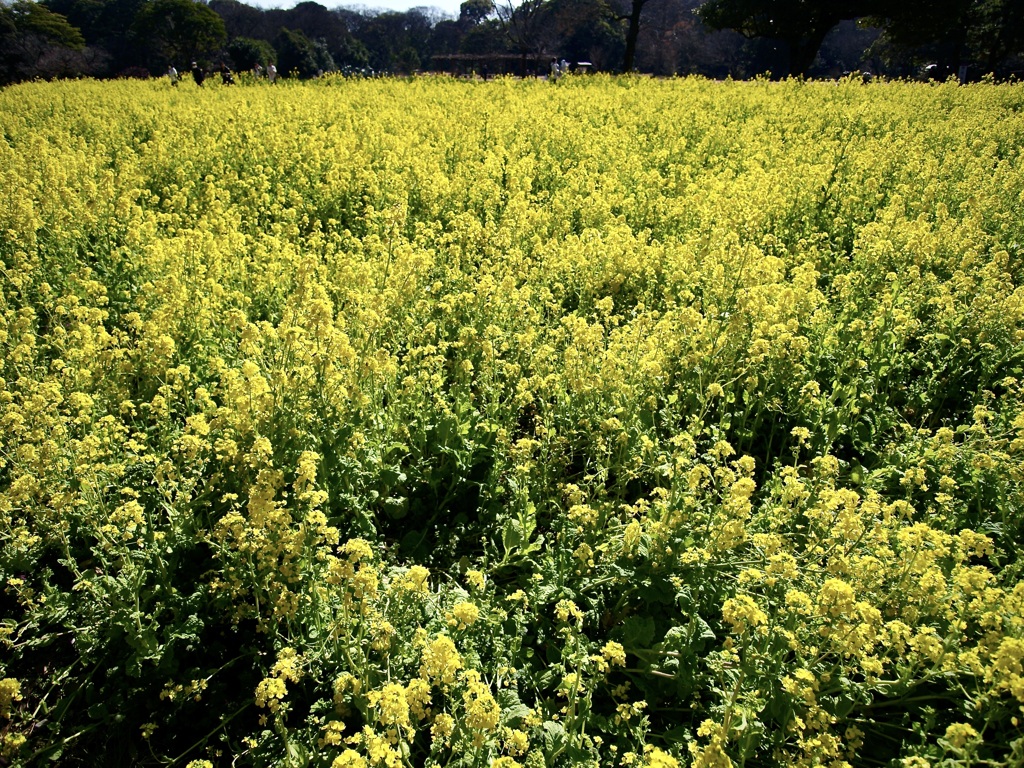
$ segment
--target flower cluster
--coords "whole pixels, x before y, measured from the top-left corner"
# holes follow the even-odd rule
[[[1021,85],[726,81],[596,76],[562,81],[329,78],[272,88],[212,88],[185,94],[157,81],[24,83],[0,93],[0,719],[2,764],[117,763],[130,754],[164,764],[235,765],[682,768],[686,766],[1019,765],[1024,737],[1024,373],[1024,177]]]

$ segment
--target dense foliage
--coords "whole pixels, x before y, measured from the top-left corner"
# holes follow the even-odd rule
[[[999,71],[1009,58],[1024,51],[1024,0],[909,0],[896,4],[881,0],[708,0],[698,10],[702,18],[716,28],[734,29],[749,37],[777,39],[785,44],[788,55],[787,74],[804,75],[810,69],[824,40],[840,21],[871,17],[884,28],[886,41],[910,48],[924,46],[948,75],[969,62],[985,73]]]
[[[276,61],[281,74],[314,77],[321,71],[353,74],[435,72],[459,75],[547,75],[552,58],[588,63],[588,71],[638,71],[658,75],[695,74],[715,78],[748,78],[768,73],[777,78],[800,76],[837,79],[855,70],[895,78],[979,80],[990,73],[1001,80],[1024,76],[1024,0],[907,0],[898,4],[876,0],[487,0],[466,0],[455,15],[424,5],[401,12],[373,10],[360,4],[330,7],[308,0],[287,8],[262,9],[231,0],[0,0],[0,52],[0,85],[29,79],[81,76],[143,77],[165,73],[170,64],[183,71],[194,60],[204,67],[256,70]]]
[[[1024,86],[565,78],[561,81],[325,80],[256,87],[141,82],[24,84],[0,92],[0,543],[0,720],[3,763],[373,766],[1019,766],[1024,758],[1024,583],[1020,580],[1024,465]]]

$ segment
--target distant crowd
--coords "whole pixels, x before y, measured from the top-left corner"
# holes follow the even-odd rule
[[[197,62],[193,61],[190,67],[191,74],[196,84],[202,88],[207,77],[213,73],[219,73],[224,85],[235,85],[234,72],[223,61],[217,70],[210,72],[202,68]],[[278,77],[278,70],[272,62],[265,68],[257,63],[252,70],[252,74],[258,79],[265,77],[271,84],[275,83]],[[166,74],[172,86],[177,86],[181,80],[181,76],[175,66],[171,63],[168,67]]]

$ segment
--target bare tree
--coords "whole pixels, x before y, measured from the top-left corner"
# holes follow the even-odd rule
[[[526,62],[529,55],[543,53],[545,39],[544,18],[546,14],[546,0],[524,0],[517,4],[512,0],[499,0],[495,5],[496,15],[513,50],[522,56],[522,74],[526,74]]]

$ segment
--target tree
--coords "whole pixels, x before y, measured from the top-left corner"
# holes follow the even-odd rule
[[[452,54],[458,52],[460,43],[463,37],[463,28],[457,20],[447,19],[436,23],[431,32],[430,46],[432,51],[439,54]]]
[[[368,58],[367,50],[351,33],[351,24],[358,20],[358,16],[348,16],[336,10],[330,10],[321,4],[307,0],[288,10],[274,10],[266,12],[266,18],[276,20],[276,32],[282,27],[303,33],[311,44],[325,48],[330,58],[329,67],[323,59],[317,68],[329,71],[336,67],[361,67],[366,65]],[[323,54],[315,54],[322,59]]]
[[[900,4],[888,9],[875,20],[885,31],[884,43],[903,51],[910,51],[916,59],[933,62],[942,77],[955,74],[962,63],[971,61],[986,72],[997,72],[1010,57],[1024,52],[1024,0],[905,0]]]
[[[962,63],[972,61],[986,71],[997,71],[1012,57],[1024,52],[1024,0],[904,0],[896,4],[885,0],[708,0],[698,11],[702,20],[714,29],[733,29],[750,39],[767,38],[781,41],[788,48],[788,75],[804,75],[811,66],[827,34],[840,22],[860,18],[885,30],[874,50],[888,51],[889,62],[910,53],[910,60],[933,62],[940,77],[955,74]]]
[[[369,60],[369,55],[364,45],[352,35],[347,35],[345,39],[335,46],[330,52],[335,64],[339,67],[345,69],[359,69],[368,66]]]
[[[472,27],[480,24],[495,12],[495,6],[493,0],[464,0],[460,7],[459,24],[464,27]]]
[[[525,75],[527,55],[543,53],[547,6],[545,0],[523,0],[517,5],[514,0],[501,0],[496,5],[497,17],[512,48],[523,57],[522,70]]]
[[[686,65],[684,52],[696,47],[696,40],[706,35],[707,30],[700,25],[693,12],[695,6],[700,4],[694,0],[673,0],[669,2],[662,1],[650,3],[646,8],[636,44],[634,68],[664,76],[678,73]]]
[[[458,52],[465,54],[490,54],[507,53],[509,49],[509,39],[502,24],[496,19],[489,19],[467,30],[462,37],[458,46]]]
[[[623,64],[623,72],[634,71],[636,50],[640,31],[640,24],[643,11],[649,0],[630,0],[628,13],[620,16],[620,20],[628,21]]]
[[[72,25],[80,29],[90,50],[109,58],[109,71],[115,73],[143,63],[148,55],[147,44],[132,33],[132,22],[147,0],[42,0],[51,11],[64,15]]]
[[[150,52],[151,63],[161,68],[168,63],[186,64],[190,61],[201,59],[218,50],[226,40],[225,26],[220,16],[206,5],[192,0],[149,0],[137,13],[133,27],[135,34],[145,42]]]
[[[264,10],[246,5],[234,0],[211,0],[210,6],[223,18],[230,38],[245,37],[287,47],[290,55],[295,53],[300,64],[307,53],[315,59],[324,59],[323,55],[312,50],[319,46],[325,48],[333,65],[340,67],[361,67],[367,64],[369,54],[352,32],[363,24],[364,16],[360,12],[344,8],[329,9],[320,3],[307,0],[289,9],[274,9]],[[296,38],[288,40],[281,36],[282,29],[303,33],[305,41]],[[327,66],[318,66],[312,73],[321,68],[328,70]],[[287,71],[284,66],[279,66],[280,71]],[[297,68],[303,72],[305,64]]]
[[[845,72],[864,70],[875,72],[881,71],[877,63],[872,63],[870,51],[875,42],[881,34],[881,29],[849,20],[841,22],[828,35],[823,43],[811,72],[814,76],[829,77],[841,76]]]
[[[430,61],[434,38],[430,16],[421,8],[413,8],[404,12],[391,11],[364,18],[358,32],[358,37],[368,53],[370,65],[375,69],[388,71],[394,70],[406,72],[417,67],[416,62]],[[411,56],[411,52],[417,53],[415,58]]]
[[[282,28],[275,42],[278,57],[279,71],[288,74],[295,73],[303,77],[312,77],[320,71],[332,71],[337,68],[329,52],[323,44],[312,41],[301,31]]]
[[[968,44],[978,65],[986,72],[998,73],[1005,63],[1012,57],[1024,55],[1024,0],[986,0],[975,4],[968,33]]]
[[[253,69],[257,64],[264,68],[270,63],[276,63],[277,59],[276,51],[267,41],[244,37],[237,37],[231,41],[227,48],[229,54],[236,69],[241,70]]]
[[[17,0],[12,5],[0,5],[0,83],[4,84],[33,77],[50,76],[74,73],[63,71],[70,60],[56,54],[84,49],[85,41],[80,31],[71,25],[65,17],[29,0]]]
[[[397,71],[403,74],[411,74],[420,69],[421,65],[421,61],[418,52],[411,46],[405,46],[398,54],[395,60],[394,64]]]
[[[269,20],[267,13],[258,8],[250,6],[236,0],[211,0],[208,6],[220,16],[224,23],[229,38],[244,37],[269,41],[277,32],[281,25],[274,26]]]
[[[559,54],[572,61],[589,61],[598,69],[612,69],[621,66],[623,59],[623,34],[617,15],[605,0],[549,0],[549,26],[558,40]]]
[[[853,19],[882,11],[877,0],[709,0],[697,11],[703,22],[713,29],[733,29],[748,38],[772,38],[782,41],[788,48],[788,75],[804,76],[813,62],[823,41],[830,30],[843,20]]]

